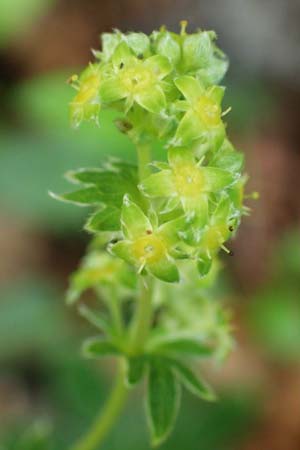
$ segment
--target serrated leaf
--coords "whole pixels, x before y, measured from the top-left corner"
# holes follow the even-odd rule
[[[149,350],[154,353],[166,354],[171,353],[178,353],[184,355],[203,357],[210,356],[213,352],[212,348],[206,344],[201,342],[197,339],[193,339],[192,337],[170,336],[166,336],[158,339],[149,344]]]
[[[129,386],[133,386],[139,382],[140,382],[144,374],[145,370],[145,359],[142,355],[141,357],[132,357],[127,359],[127,383]]]
[[[150,367],[147,391],[146,408],[153,446],[157,446],[163,442],[169,435],[174,425],[180,405],[180,386],[176,378],[168,366],[159,360],[160,361],[153,361]]]
[[[67,193],[61,195],[51,194],[54,198],[62,201],[73,203],[80,206],[90,206],[99,204],[103,202],[103,194],[95,187],[84,188],[79,190]]]
[[[84,227],[87,231],[93,232],[112,231],[116,231],[120,230],[120,209],[110,205],[108,205],[105,209],[98,211],[91,216],[89,218]]]
[[[211,387],[202,379],[198,376],[196,376],[190,368],[178,361],[173,360],[169,362],[173,367],[183,385],[193,394],[203,399],[208,401],[212,401],[216,400],[216,396]]]
[[[118,347],[110,341],[106,339],[102,338],[89,338],[84,342],[82,347],[83,353],[86,357],[95,358],[112,355],[117,355],[121,354],[121,353]]]

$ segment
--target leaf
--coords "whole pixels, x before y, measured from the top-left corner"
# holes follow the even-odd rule
[[[180,386],[176,378],[170,369],[160,360],[152,362],[150,369],[147,390],[146,409],[151,435],[153,445],[157,446],[163,442],[169,435],[174,425],[180,405]]]
[[[216,401],[216,396],[212,389],[205,381],[194,374],[190,368],[178,361],[173,360],[172,362],[170,359],[170,364],[173,365],[174,369],[183,385],[193,394],[205,400],[210,401]]]
[[[110,341],[106,339],[102,338],[89,338],[84,342],[82,347],[83,353],[86,357],[95,358],[112,355],[117,355],[121,354],[121,353],[118,347]]]
[[[200,356],[204,357],[209,356],[213,353],[213,349],[209,346],[201,342],[197,339],[191,337],[173,336],[163,336],[165,337],[158,338],[156,342],[153,339],[152,344],[150,340],[149,348],[151,352],[160,353],[177,353],[185,355],[194,356]]]
[[[111,194],[115,193],[119,193],[127,190],[129,183],[119,174],[111,171],[107,171],[102,169],[78,169],[80,170],[71,171],[67,172],[65,176],[69,181],[77,183],[81,183],[89,185],[96,185],[101,192]]]
[[[129,386],[133,386],[139,382],[140,382],[144,374],[145,370],[145,359],[143,356],[129,358],[127,358],[127,383]]]
[[[111,231],[116,231],[120,230],[120,209],[110,205],[105,208],[106,209],[99,210],[91,216],[89,218],[84,227],[88,231],[92,232]]]
[[[55,199],[71,203],[81,206],[89,206],[98,204],[102,203],[103,199],[103,194],[95,187],[88,187],[75,191],[60,195],[57,195],[50,192],[50,195]]]

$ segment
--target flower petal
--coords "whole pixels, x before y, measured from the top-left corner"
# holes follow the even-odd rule
[[[168,160],[171,167],[177,167],[183,164],[196,164],[195,158],[193,152],[190,148],[182,147],[171,147],[168,151]]]
[[[225,92],[225,88],[223,86],[219,86],[215,85],[208,91],[208,96],[218,104],[220,105],[224,96]]]
[[[131,62],[131,60],[135,60],[135,59],[132,52],[128,46],[123,40],[116,48],[113,53],[112,60],[113,66],[117,69],[119,69],[122,65],[127,64]]]
[[[100,86],[100,96],[102,101],[108,103],[120,100],[126,97],[127,93],[122,84],[117,77],[113,77],[115,78],[108,79],[102,82]]]
[[[202,167],[203,175],[205,179],[205,188],[207,192],[213,192],[221,190],[231,185],[235,180],[235,176],[231,172],[219,168],[211,167]]]
[[[178,282],[179,280],[179,273],[176,265],[166,256],[166,257],[161,259],[155,263],[147,264],[147,270],[154,276],[159,279],[163,281],[172,283],[174,282]]]
[[[197,226],[197,228],[201,228],[207,223],[208,217],[208,198],[206,194],[199,194],[199,196],[182,198],[183,209],[188,215],[193,224],[193,226]]]
[[[109,251],[113,254],[119,257],[124,260],[130,264],[135,264],[136,262],[134,258],[131,250],[132,246],[131,242],[127,240],[123,240],[114,244],[109,247]]]
[[[151,197],[166,197],[174,195],[174,187],[172,174],[170,170],[163,170],[159,172],[151,175],[145,179],[143,181],[139,186],[139,190],[140,189],[144,195]]]
[[[166,106],[166,100],[165,95],[162,89],[159,85],[150,85],[149,88],[139,93],[134,96],[134,100],[142,107],[150,112],[155,113],[160,113]]]
[[[145,56],[145,54],[149,53],[149,49],[150,45],[149,37],[143,33],[130,32],[126,37],[126,40],[129,46],[134,53],[138,56]]]
[[[158,78],[158,79],[162,79],[171,72],[172,68],[172,66],[168,59],[164,56],[160,55],[155,55],[148,58],[144,61],[144,66],[153,71],[154,73]]]
[[[123,232],[126,237],[130,239],[135,239],[147,233],[147,231],[152,231],[152,226],[150,220],[146,216],[139,206],[132,202],[128,195],[124,195],[121,217],[121,223]]]
[[[161,225],[157,231],[157,234],[161,236],[163,240],[167,247],[169,247],[177,244],[180,239],[179,234],[177,233],[184,231],[187,225],[186,217],[182,216],[178,218],[165,223]]]
[[[200,82],[193,77],[189,76],[183,76],[174,80],[174,82],[176,86],[184,96],[191,104],[195,102],[199,96],[200,97],[204,93],[204,89],[201,85]]]
[[[206,130],[206,128],[204,124],[193,110],[188,110],[179,124],[175,137],[175,141],[180,145],[184,145],[189,143],[194,140],[200,138]]]

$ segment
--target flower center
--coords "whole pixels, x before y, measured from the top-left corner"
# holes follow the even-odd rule
[[[152,73],[141,64],[136,63],[133,67],[129,67],[122,71],[121,76],[122,76],[121,81],[124,87],[129,93],[134,94],[140,93],[151,86],[154,82],[154,77]]]
[[[174,173],[175,183],[177,191],[180,196],[189,197],[196,197],[200,194],[204,187],[204,178],[200,168],[198,168],[193,164],[185,164],[180,166],[179,165],[174,168]]]
[[[164,244],[161,239],[156,236],[152,234],[138,238],[134,243],[133,248],[133,253],[135,258],[141,261],[145,261],[149,263],[153,263],[158,261],[164,256],[166,252],[166,248]]]
[[[197,113],[202,121],[209,127],[214,127],[220,125],[221,121],[221,110],[220,106],[208,97],[206,96],[201,96],[198,100],[195,108]]]

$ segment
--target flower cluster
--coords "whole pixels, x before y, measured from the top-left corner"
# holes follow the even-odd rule
[[[245,178],[241,176],[243,157],[227,139],[221,104],[225,89],[217,84],[225,74],[228,64],[226,57],[215,45],[215,33],[204,30],[188,35],[183,21],[180,35],[170,32],[163,28],[147,36],[142,33],[107,33],[102,35],[102,51],[94,51],[96,59],[79,77],[74,76],[70,79],[78,92],[71,104],[71,119],[75,128],[83,120],[99,121],[99,113],[103,109],[114,109],[123,115],[118,122],[119,128],[130,137],[137,146],[147,145],[157,138],[165,144],[167,161],[157,162],[149,161],[153,170],[129,188],[122,183],[112,186],[114,200],[104,193],[107,176],[104,170],[95,182],[95,173],[80,180],[85,184],[86,198],[91,192],[101,206],[94,221],[99,224],[92,231],[119,231],[120,242],[109,246],[110,251],[136,267],[140,273],[149,273],[163,281],[176,282],[180,277],[176,261],[184,259],[194,259],[201,276],[206,275],[212,263],[213,258],[224,244],[236,229],[243,211],[242,192]],[[113,176],[126,179],[126,169]],[[108,215],[112,219],[109,224],[102,222]]]
[[[80,306],[80,313],[101,331],[102,336],[87,341],[83,349],[89,357],[113,355],[126,362],[126,385],[131,386],[147,376],[147,411],[153,443],[158,444],[166,438],[176,417],[181,385],[205,400],[215,399],[212,389],[191,369],[191,358],[216,357],[222,359],[232,347],[228,315],[208,292],[218,266],[218,254],[221,249],[230,254],[225,244],[237,230],[241,217],[248,210],[243,205],[246,176],[242,174],[244,157],[229,141],[223,119],[229,109],[223,111],[222,104],[225,88],[219,85],[228,67],[227,58],[215,44],[216,34],[210,31],[186,32],[186,22],[182,22],[180,35],[163,28],[148,35],[133,32],[125,34],[118,31],[102,34],[102,51],[94,51],[95,60],[79,76],[73,75],[70,80],[77,93],[71,104],[71,122],[76,129],[82,121],[93,121],[101,126],[101,113],[106,109],[115,110],[121,117],[115,121],[118,129],[132,140],[137,150],[138,164],[111,159],[99,167],[70,171],[65,176],[78,188],[55,198],[80,205],[96,208],[85,223],[85,230],[95,234],[92,245],[78,270],[72,275],[68,296],[69,302],[74,303],[86,289],[92,288],[100,298],[104,311],[95,313],[85,306]],[[158,141],[161,148],[161,161],[152,161],[151,149]],[[127,306],[132,301],[135,308]]]

